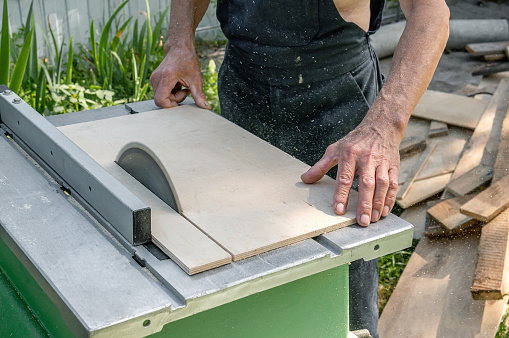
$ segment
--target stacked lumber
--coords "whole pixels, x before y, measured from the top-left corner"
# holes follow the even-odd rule
[[[402,158],[396,203],[405,210],[401,217],[411,217],[417,230],[425,234],[417,246],[381,316],[379,324],[380,337],[494,337],[509,298],[509,73],[495,79],[484,79],[479,86],[479,94],[472,98],[458,95],[428,92],[419,104],[422,109],[413,113],[405,139],[418,138],[427,135],[414,152]],[[454,124],[443,121],[450,116],[456,116]],[[464,119],[456,109],[461,104]],[[496,88],[491,96],[485,88]],[[447,128],[437,123],[445,123]],[[470,86],[469,91],[476,91]]]
[[[492,62],[487,65],[479,68],[473,71],[472,75],[486,75],[500,72],[509,71],[509,41],[503,41],[501,42],[497,42],[475,43],[469,44],[465,47],[472,55],[483,58],[487,62]]]

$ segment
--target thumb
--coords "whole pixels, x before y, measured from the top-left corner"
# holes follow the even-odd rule
[[[211,109],[211,105],[207,102],[205,95],[202,88],[194,84],[190,86],[191,93],[193,97],[194,100],[199,107],[206,109]]]
[[[314,183],[318,181],[336,164],[332,157],[328,156],[324,156],[323,158],[314,165],[305,173],[301,176],[301,180],[305,183],[309,184]]]

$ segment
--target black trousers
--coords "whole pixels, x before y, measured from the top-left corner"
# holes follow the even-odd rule
[[[272,85],[270,80],[246,69],[240,61],[230,57],[227,46],[226,56],[219,72],[218,87],[222,115],[233,122],[275,146],[306,163],[312,165],[321,158],[327,146],[339,140],[358,125],[362,120],[380,89],[383,81],[377,57],[372,50],[367,59],[361,61],[359,65],[349,72],[326,79],[321,78],[302,79],[301,83],[289,86]],[[350,330],[368,329],[373,337],[378,337],[377,329],[378,317],[378,269],[377,260],[367,261],[360,260],[351,263],[350,270]],[[329,175],[336,177],[332,169]]]

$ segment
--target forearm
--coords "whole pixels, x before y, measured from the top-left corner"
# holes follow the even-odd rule
[[[375,125],[390,128],[401,141],[409,118],[413,110],[429,84],[446,44],[449,30],[448,24],[449,20],[449,10],[443,1],[415,1],[411,3],[401,4],[407,18],[406,27],[394,54],[391,68],[388,78],[365,119]]]
[[[194,51],[194,37],[197,26],[203,17],[211,0],[172,0],[171,7],[170,22],[168,38],[164,47],[166,53],[173,47],[183,48]]]

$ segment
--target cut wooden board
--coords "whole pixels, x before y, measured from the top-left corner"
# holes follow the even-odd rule
[[[506,115],[503,121],[501,133],[494,168],[494,174],[493,181],[496,182],[503,178],[505,176],[509,174],[509,106]]]
[[[432,138],[447,135],[449,131],[449,129],[446,123],[441,122],[437,121],[431,121],[430,126],[428,133],[428,137]]]
[[[497,63],[489,64],[489,65],[478,68],[472,72],[473,77],[474,76],[483,75],[488,75],[502,72],[509,71],[509,62],[499,62]]]
[[[509,94],[509,80],[501,81],[485,110],[483,113],[478,125],[475,129],[459,162],[453,175],[452,180],[454,180],[464,174],[481,164],[485,150],[487,146],[495,119],[499,103],[499,101],[505,99]],[[476,101],[484,101],[473,99]],[[499,123],[503,123],[501,119]]]
[[[481,164],[468,172],[453,180],[447,185],[447,190],[456,196],[460,197],[468,194],[474,191],[480,187],[487,184],[492,178],[493,174],[493,170],[491,167]]]
[[[448,124],[470,129],[475,129],[483,112],[486,107],[486,102],[458,95],[428,90],[424,94],[414,110],[412,116],[425,119],[440,121]]]
[[[509,210],[507,209],[483,227],[481,235],[481,242],[479,248],[479,253],[472,285],[472,294],[477,299],[492,299],[501,297],[509,292],[508,280],[509,264]],[[506,171],[509,165],[509,159],[508,155],[509,147],[509,114],[506,114],[502,124],[500,140],[495,164],[494,177],[493,181],[495,185],[508,177]]]
[[[410,207],[404,210],[400,217],[400,218],[405,220],[410,223],[414,226],[414,230],[413,237],[415,239],[420,239],[424,232],[426,220],[426,213],[427,207],[426,203],[421,203]]]
[[[425,151],[421,153],[418,160],[408,174],[406,180],[404,184],[400,186],[397,192],[396,198],[400,200],[406,197],[411,186],[414,182],[416,178],[420,173],[422,169],[427,162],[433,152],[437,146],[436,142],[427,147]]]
[[[105,169],[143,201],[151,207],[151,216],[152,238],[153,242],[187,273],[191,275],[230,263],[232,259],[231,255],[223,249],[207,236],[156,196],[114,162],[110,161],[102,164]]]
[[[430,338],[443,337],[479,338],[494,337],[496,333],[507,302],[507,297],[498,301],[476,301],[471,298],[470,290],[479,240],[479,232],[473,232],[454,239],[444,238],[436,239],[422,238],[407,265],[379,320],[379,333],[381,338],[408,337]]]
[[[447,136],[449,137],[440,138],[440,141],[428,160],[415,180],[417,181],[441,175],[454,172],[461,154],[465,146],[466,142],[465,140],[452,135]]]
[[[430,197],[442,191],[445,187],[449,181],[452,175],[451,173],[443,175],[437,176],[427,179],[414,182],[409,190],[408,194],[405,198],[400,200],[396,200],[396,203],[404,209],[409,207],[415,204],[425,200]]]
[[[472,225],[478,224],[478,221],[469,216],[465,215],[460,212],[460,207],[465,203],[472,199],[476,195],[466,195],[468,196],[459,197],[451,199],[445,200],[427,210],[428,214],[434,218],[438,222],[442,224],[447,230],[451,231],[459,227],[464,228],[468,227]]]
[[[473,279],[471,291],[474,299],[495,300],[502,298],[509,292],[509,277],[507,273],[509,270],[508,242],[509,236],[509,209],[507,209],[499,215],[483,228],[479,246],[478,258]],[[486,230],[486,226],[490,227]]]
[[[181,204],[183,216],[231,254],[235,261],[356,223],[355,217],[357,193],[352,190],[346,216],[339,216],[334,213],[332,203],[335,181],[327,176],[315,184],[309,185],[300,182],[300,175],[308,170],[308,166],[212,112],[187,105],[169,109],[165,109],[69,126],[60,129],[104,167],[109,167],[122,147],[129,142],[140,142],[157,154],[170,176]],[[166,239],[176,235],[164,228]],[[193,237],[181,244],[188,247],[193,241]],[[163,235],[155,235],[156,241],[161,241]],[[199,254],[206,258],[208,253],[204,251]]]
[[[489,62],[500,61],[507,60],[505,53],[501,53],[499,54],[494,54],[486,55],[484,56],[484,60]]]
[[[401,145],[400,143],[399,149],[400,157],[403,158],[410,156],[418,152],[425,150],[427,145],[426,140],[424,137],[410,137],[402,140]]]
[[[473,56],[481,56],[493,54],[499,54],[504,53],[506,47],[509,46],[509,41],[505,41],[501,42],[476,43],[468,44],[466,46],[466,50],[470,52]]]
[[[489,222],[508,207],[509,207],[509,176],[505,176],[505,177],[494,183],[475,197],[461,206],[460,211],[466,215],[485,222]]]

